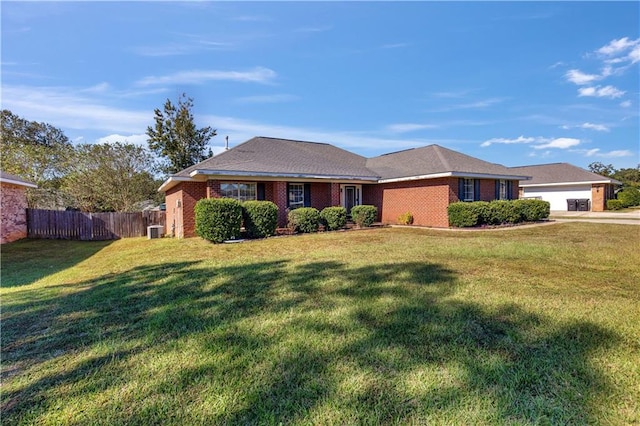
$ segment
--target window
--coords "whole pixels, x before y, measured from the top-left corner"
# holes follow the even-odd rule
[[[301,207],[304,207],[304,184],[299,184],[293,183],[288,185],[288,194],[289,208],[293,209]]]
[[[463,179],[463,191],[462,200],[465,201],[474,201],[474,188],[475,184],[474,179]]]
[[[220,188],[221,197],[231,198],[235,199],[239,201],[256,200],[256,183],[252,183],[224,182],[226,183],[221,183]]]
[[[498,199],[501,200],[505,200],[509,199],[508,192],[507,188],[508,188],[506,180],[500,180],[499,183],[499,194]]]

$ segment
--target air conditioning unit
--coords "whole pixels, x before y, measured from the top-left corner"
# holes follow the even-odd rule
[[[164,226],[162,225],[152,225],[147,227],[147,233],[148,239],[161,238],[164,232]]]

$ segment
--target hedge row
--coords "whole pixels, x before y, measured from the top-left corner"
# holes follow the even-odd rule
[[[346,225],[347,215],[346,209],[342,207],[328,207],[319,212],[316,208],[300,208],[290,211],[288,215],[288,227],[295,232],[300,232],[304,233],[317,232],[321,224],[329,231],[343,228]],[[352,207],[351,212],[352,220],[360,227],[368,227],[374,222],[377,216],[377,207],[369,205],[360,205]]]
[[[617,193],[617,200],[621,202],[622,208],[624,208],[636,206],[640,206],[640,190],[634,187],[627,187]]]
[[[449,205],[448,210],[449,224],[454,227],[471,227],[485,225],[491,225],[512,224],[524,222],[535,222],[548,218],[550,213],[550,205],[547,201],[528,199],[523,200],[497,200],[489,202],[480,201],[476,202],[457,202]]]
[[[249,238],[264,238],[274,234],[277,226],[278,208],[274,203],[267,201],[247,201],[243,203],[229,198],[216,198],[212,199],[202,199],[197,202],[195,208],[195,228],[197,235],[215,243],[221,243],[227,240],[239,238],[241,234],[241,227],[244,219],[245,230]]]

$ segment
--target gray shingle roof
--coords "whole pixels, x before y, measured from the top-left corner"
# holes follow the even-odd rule
[[[237,172],[263,174],[273,174],[346,177],[375,179],[377,176],[366,167],[366,158],[329,144],[323,143],[297,141],[264,137],[255,137],[229,150],[179,172],[173,176],[188,177],[193,170],[228,172]]]
[[[486,175],[509,176],[519,175],[507,167],[497,164],[488,162],[436,145],[428,146],[391,153],[368,159],[366,166],[384,179],[389,179],[445,173],[451,173],[459,175]]]
[[[515,173],[531,176],[531,180],[520,183],[521,186],[553,184],[589,182],[591,183],[596,182],[620,184],[617,180],[605,177],[588,171],[568,163],[552,163],[548,164],[515,167],[509,168]]]

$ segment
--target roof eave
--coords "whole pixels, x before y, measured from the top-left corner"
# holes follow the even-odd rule
[[[175,176],[171,176],[166,180],[163,183],[158,189],[157,192],[165,192],[170,189],[177,185],[178,183],[188,181],[192,181],[194,180],[188,177]]]
[[[5,178],[0,178],[0,182],[20,186],[31,188],[37,188],[39,187],[35,184],[28,182],[11,179]]]
[[[460,177],[465,178],[488,179],[520,180],[528,180],[532,177],[527,176],[513,175],[490,174],[484,173],[458,172],[444,172],[440,173],[436,173],[421,175],[401,177],[382,179],[378,180],[378,183],[388,183],[408,181],[443,178],[444,177]]]

